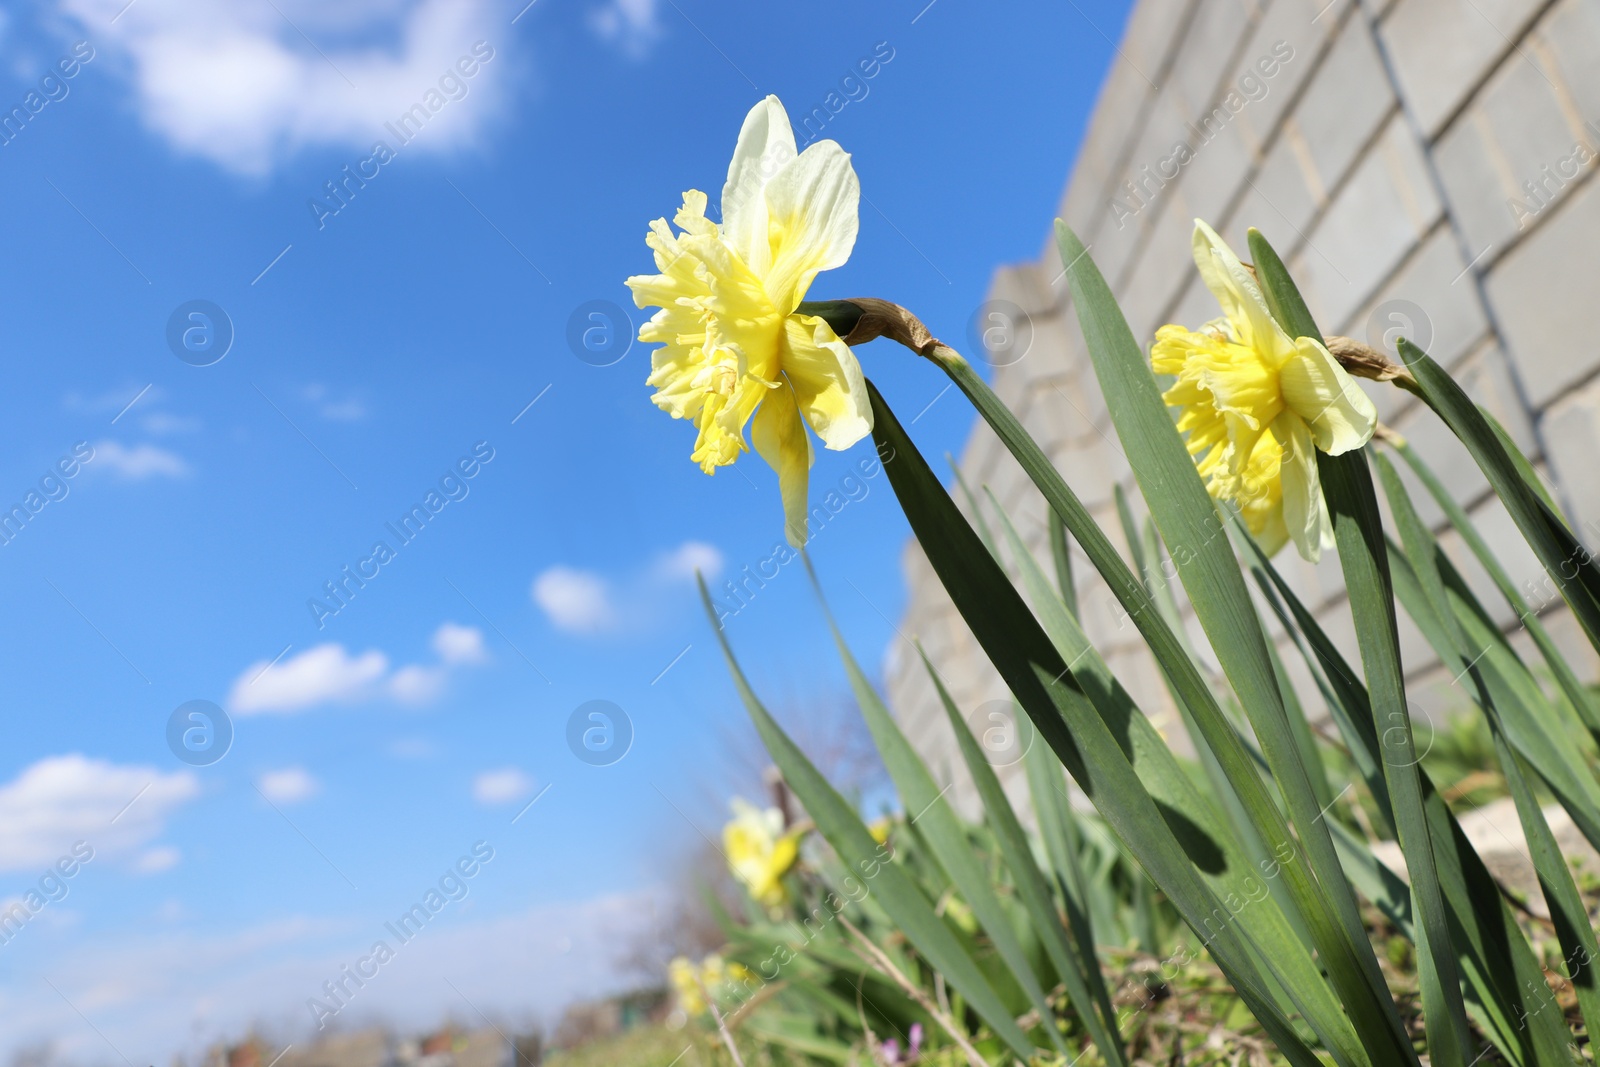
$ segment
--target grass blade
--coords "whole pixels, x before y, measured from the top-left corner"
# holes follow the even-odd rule
[[[942,869],[961,894],[1016,981],[1041,1019],[1050,1020],[1052,1013],[1048,999],[988,877],[971,848],[964,826],[945,796],[949,787],[941,789],[900,729],[851,652],[828,607],[808,556],[805,565],[846,671],[849,683],[887,770],[907,811],[915,813],[916,830],[923,835]],[[1073,1002],[1087,1021],[1094,1018],[1094,1004],[1083,994],[1082,981],[1078,982],[1080,997]],[[1070,1053],[1055,1026],[1042,1027],[1064,1057]],[[998,800],[1004,805],[1003,791]]]
[[[940,972],[1013,1052],[1025,1059],[1035,1051],[978,966],[912,880],[895,863],[887,861],[854,808],[840,795],[775,721],[756,696],[732,652],[724,629],[717,626],[715,608],[704,580],[699,581],[702,599],[740,696],[766,748],[788,784],[816,824],[818,830],[852,871],[872,880],[872,891],[894,922],[935,969]]]

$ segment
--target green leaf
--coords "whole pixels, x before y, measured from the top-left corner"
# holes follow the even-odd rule
[[[1528,782],[1520,759],[1507,740],[1500,707],[1483,676],[1479,657],[1471,651],[1449,600],[1437,563],[1441,550],[1416,513],[1402,482],[1386,456],[1375,457],[1389,503],[1406,547],[1406,552],[1426,600],[1431,604],[1442,631],[1441,662],[1459,678],[1470,675],[1475,683],[1476,699],[1489,721],[1499,762],[1515,804],[1533,862],[1566,959],[1573,964],[1571,978],[1589,1031],[1594,1034],[1600,1021],[1600,997],[1593,965],[1600,953],[1588,921],[1587,911],[1559,848]]]
[[[922,658],[943,705],[1008,868],[1035,932],[1039,935],[1068,996],[1105,1060],[1113,1064],[1127,1064],[1126,1055],[1117,1032],[1116,1017],[1095,952],[1096,943],[1087,923],[1070,938],[1054,909],[1047,881],[1036,865],[1027,837],[994,770],[925,653]],[[1040,1014],[1047,1019],[1052,1015],[1048,1009]]]
[[[1416,1064],[1416,1060],[1368,940],[1353,892],[1341,875],[1339,862],[1289,726],[1256,612],[1218,513],[1163,401],[1151,369],[1089,252],[1064,222],[1056,221],[1057,242],[1085,340],[1120,441],[1203,630],[1258,739],[1298,833],[1298,846],[1234,733],[1211,699],[1202,704],[1187,696],[1194,719],[1232,783],[1264,844],[1273,851],[1286,844],[1307,860],[1286,865],[1285,882],[1318,949],[1329,976],[1373,1056],[1381,1063]],[[1169,672],[1182,668],[1161,656],[1157,656]]]
[[[1015,1054],[1026,1059],[1035,1051],[979,968],[917,887],[896,864],[888,860],[852,806],[835,790],[765,709],[748,683],[717,620],[713,602],[702,577],[699,582],[703,603],[740,695],[769,754],[823,836],[855,874],[868,881],[868,888],[918,951],[938,970]]]
[[[870,380],[867,388],[874,412],[874,435],[894,489],[928,560],[978,641],[1040,733],[1091,800],[1190,925],[1207,939],[1209,950],[1249,1008],[1292,1063],[1309,1066],[1319,1062],[1274,1003],[1225,904],[1208,889],[1171,827],[1183,814],[1160,809],[1140,781],[1117,737],[1127,737],[1129,722],[1105,723],[1020,597],[932,473]]]
[[[1419,971],[1431,1062],[1449,1067],[1465,1067],[1470,1041],[1446,909],[1423,803],[1417,755],[1401,669],[1395,605],[1376,497],[1362,451],[1334,457],[1320,452],[1316,455],[1324,498],[1331,514],[1375,722],[1384,724],[1384,766],[1400,841],[1416,897]],[[1258,230],[1251,229],[1248,236],[1256,273],[1274,315],[1290,336],[1323,339],[1279,257]]]
[[[1076,619],[1079,615],[1079,610],[1076,589],[1074,585],[1071,558],[1066,526],[1060,518],[1052,512],[1049,523],[1049,533],[1053,559],[1062,600],[1067,609]]]
[[[1543,971],[1492,875],[1474,850],[1425,771],[1420,771],[1424,805],[1452,925],[1452,942],[1460,952],[1460,965],[1469,991],[1468,1008],[1502,1054],[1519,1067],[1567,1062],[1567,1034],[1558,1014],[1542,1010],[1545,994]],[[1393,809],[1382,770],[1382,754],[1367,692],[1320,625],[1248,535],[1236,530],[1250,550],[1251,564],[1266,597],[1275,604],[1280,596],[1293,616],[1293,627],[1309,644],[1308,667],[1321,667],[1326,678],[1330,711],[1385,819],[1393,826]],[[1339,843],[1344,868],[1362,893],[1395,917],[1403,932],[1415,942],[1409,887],[1399,882],[1399,900],[1390,908],[1383,897],[1386,883],[1361,842],[1354,867],[1347,840]],[[1339,823],[1330,819],[1330,829],[1339,833]]]
[[[1494,583],[1502,596],[1524,625],[1572,708],[1593,736],[1600,740],[1600,710],[1589,692],[1578,679],[1537,614],[1528,604],[1473,522],[1430,468],[1409,444],[1402,442],[1389,442],[1417,476]]]
[[[988,877],[971,848],[965,829],[945,795],[950,787],[940,788],[889,712],[851,652],[828,607],[808,556],[804,558],[806,568],[845,668],[849,683],[898,795],[944,871],[974,913],[1014,979],[1042,1020],[1053,1016],[1049,1001]],[[1055,1027],[1044,1026],[1047,1035],[1065,1057],[1071,1054]],[[1073,1000],[1081,1013],[1092,1020],[1094,1007],[1085,995]]]
[[[1596,649],[1600,649],[1600,572],[1586,549],[1578,543],[1557,513],[1527,481],[1520,466],[1490,423],[1454,381],[1430,357],[1402,338],[1400,342],[1401,356],[1411,370],[1425,400],[1468,449],[1543,566],[1548,577],[1571,607],[1574,615]]]

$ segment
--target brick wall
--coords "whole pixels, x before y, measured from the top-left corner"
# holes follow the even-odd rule
[[[1600,535],[1600,342],[1585,328],[1600,303],[1600,0],[1259,0],[1139,0],[1106,80],[1059,211],[1086,242],[1143,345],[1169,320],[1195,327],[1219,314],[1189,257],[1193,218],[1206,218],[1242,253],[1248,226],[1260,229],[1284,256],[1323,330],[1382,344],[1391,327],[1417,340],[1506,425],[1595,545]],[[1123,544],[1112,488],[1134,486],[1087,357],[1048,226],[1039,261],[1000,269],[990,299],[1022,310],[1032,335],[1025,356],[995,367],[994,383],[1115,543]],[[1469,512],[1518,584],[1541,576],[1537,564],[1471,459],[1434,418],[1399,390],[1368,384],[1383,421],[1407,435]],[[913,542],[904,555],[910,598],[904,631],[920,636],[964,711],[1007,695]],[[1085,629],[1129,692],[1182,749],[1181,726],[1152,662],[1103,583],[1075,549],[1075,573]],[[897,638],[885,666],[891,702],[912,738],[970,812],[976,803],[943,714],[915,653]],[[968,483],[991,488],[1047,565],[1043,502],[986,426],[979,423],[959,460]],[[1359,661],[1336,553],[1313,568],[1288,549],[1276,561],[1352,661]],[[1467,700],[1402,614],[1402,644],[1414,713],[1436,721]],[[1590,648],[1563,608],[1547,612],[1545,621],[1589,681],[1598,671]],[[1441,541],[1510,632],[1517,622],[1454,534]],[[1280,648],[1312,715],[1325,714],[1292,646]],[[1444,517],[1414,482],[1418,509],[1438,528]],[[1020,790],[1020,768],[1011,767],[1007,783]]]

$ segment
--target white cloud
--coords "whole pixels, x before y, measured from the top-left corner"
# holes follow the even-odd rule
[[[202,426],[201,420],[193,417],[173,415],[165,412],[153,412],[144,418],[143,425],[147,432],[158,436],[171,434],[188,433],[199,430]]]
[[[236,678],[227,701],[231,711],[242,716],[274,712],[293,713],[321,704],[355,704],[386,696],[406,704],[419,705],[434,701],[443,691],[453,669],[488,662],[481,630],[445,621],[434,634],[431,643],[440,660],[440,665],[406,664],[391,670],[388,656],[374,649],[355,657],[337,642],[320,645],[274,664],[264,660],[253,663]]]
[[[389,666],[385,654],[374,650],[352,657],[339,643],[324,644],[270,666],[270,661],[259,661],[247,668],[234,683],[229,698],[229,709],[240,715],[274,712],[296,712],[321,703],[352,703],[369,697]]]
[[[546,570],[535,579],[531,590],[533,598],[556,628],[577,633],[591,633],[607,629],[615,623],[616,617],[605,580],[593,573],[563,566],[555,566]]]
[[[655,567],[656,574],[665,579],[693,581],[697,570],[702,573],[708,581],[721,572],[724,560],[720,551],[712,545],[696,541],[688,541],[658,557]]]
[[[417,150],[446,151],[474,142],[510,82],[497,67],[508,62],[497,54],[469,78],[457,77],[441,88],[440,81],[477,42],[503,39],[499,5],[489,0],[366,0],[328,4],[325,0],[280,0],[265,4],[220,0],[127,4],[126,0],[61,0],[61,6],[83,24],[101,50],[115,55],[95,61],[125,74],[143,123],[181,151],[208,159],[229,171],[253,175],[267,174],[301,147],[334,146],[368,154],[375,139],[398,142],[382,128],[419,102],[430,89],[443,104],[415,142]]]
[[[107,469],[126,480],[137,481],[156,476],[177,478],[186,476],[191,472],[188,463],[175,453],[151,444],[143,443],[129,447],[115,440],[104,440],[95,444],[93,461],[87,466],[94,470]]]
[[[314,406],[321,417],[327,421],[355,422],[364,420],[368,416],[368,411],[363,401],[353,396],[335,398],[327,387],[320,383],[313,383],[303,390],[305,398]]]
[[[144,845],[162,832],[168,815],[200,792],[197,778],[189,771],[165,774],[152,767],[116,764],[75,753],[44,758],[26,767],[18,777],[0,787],[0,871],[27,870],[53,863],[81,840],[98,854],[127,852]]]
[[[488,660],[482,630],[446,621],[437,629],[432,640],[433,648],[445,664],[480,664]]]
[[[643,58],[663,32],[658,20],[658,0],[609,0],[605,4],[591,11],[589,18],[590,27],[601,39],[616,46],[631,58]]]
[[[257,787],[268,800],[276,804],[293,804],[306,800],[320,791],[320,784],[306,769],[296,766],[265,772],[257,780]]]
[[[169,870],[177,865],[181,859],[181,851],[174,846],[159,846],[143,852],[134,862],[134,869],[141,874],[155,874]]]
[[[534,781],[519,768],[508,767],[479,773],[473,780],[472,790],[475,801],[484,805],[499,805],[509,803],[530,795],[534,788]]]
[[[397,670],[388,681],[388,690],[395,699],[407,704],[418,705],[429,703],[442,693],[447,678],[446,671],[442,668],[417,665],[407,665]]]

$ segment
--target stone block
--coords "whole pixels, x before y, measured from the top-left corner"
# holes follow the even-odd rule
[[[1539,0],[1400,0],[1379,24],[1404,94],[1428,137],[1436,136],[1480,82],[1501,60],[1541,7]]]
[[[1240,55],[1231,84],[1242,91],[1249,103],[1238,117],[1247,141],[1258,152],[1267,145],[1296,95],[1311,76],[1340,20],[1336,10],[1317,17],[1327,0],[1273,0]],[[1255,89],[1255,82],[1243,79],[1252,74],[1265,89]]]
[[[1480,342],[1489,329],[1488,319],[1455,237],[1449,226],[1439,226],[1368,302],[1347,321],[1337,325],[1337,331],[1374,346],[1398,361],[1397,337],[1405,336],[1447,369],[1452,369]],[[1380,393],[1406,395],[1393,388],[1368,382],[1366,391],[1376,399]]]
[[[1555,214],[1497,264],[1487,277],[1487,290],[1501,326],[1512,363],[1532,403],[1540,409],[1600,367],[1600,346],[1592,342],[1594,308],[1600,305],[1600,270],[1596,269],[1595,249],[1600,247],[1600,183],[1590,182],[1554,209]]]
[[[1594,164],[1593,152],[1579,146],[1585,133],[1559,87],[1560,75],[1525,49],[1506,61],[1441,139],[1437,149],[1439,171],[1451,209],[1480,264],[1489,265],[1509,242],[1536,226],[1573,186],[1573,180]]]
[[[1559,492],[1558,501],[1573,512],[1569,517],[1575,525],[1580,539],[1593,548],[1600,548],[1600,494],[1595,493],[1600,481],[1595,465],[1600,458],[1600,381],[1591,381],[1588,385],[1560,398],[1545,414],[1541,421],[1543,436],[1550,453],[1550,463]]]
[[[1319,192],[1314,192],[1292,136],[1287,133],[1277,139],[1248,184],[1238,204],[1230,215],[1228,225],[1220,231],[1237,251],[1247,248],[1247,230],[1252,227],[1261,231],[1281,256],[1289,256],[1298,248],[1315,212],[1322,204]]]
[[[1323,190],[1335,190],[1360,153],[1397,105],[1365,18],[1352,17],[1345,19],[1326,56],[1293,112],[1319,182]]]
[[[1394,116],[1307,238],[1307,247],[1298,254],[1295,277],[1319,324],[1342,324],[1414,248],[1439,216],[1440,207],[1421,151],[1404,120]]]

